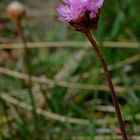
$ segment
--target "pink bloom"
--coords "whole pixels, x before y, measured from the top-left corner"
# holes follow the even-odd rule
[[[91,11],[96,11],[102,7],[104,0],[86,0],[88,1],[87,4],[87,9]]]
[[[89,13],[89,17],[93,18],[94,17],[95,17],[98,10],[102,7],[104,0],[63,0],[64,2],[64,4],[63,5],[59,5],[59,8],[58,6],[57,10],[60,15],[59,20],[64,21],[68,21],[68,22],[72,21],[76,21],[82,18],[86,15],[87,11]]]
[[[59,18],[60,21],[69,21],[67,22],[73,21],[77,19],[82,17],[84,15],[84,11],[86,11],[82,8],[84,7],[80,7],[76,8],[75,6],[69,5],[59,5],[59,8],[58,6],[57,10],[61,16]]]

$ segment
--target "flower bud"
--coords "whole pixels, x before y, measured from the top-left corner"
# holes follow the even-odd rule
[[[9,18],[14,21],[18,21],[22,19],[25,15],[25,6],[19,2],[18,1],[14,1],[10,3],[7,8],[7,13]]]

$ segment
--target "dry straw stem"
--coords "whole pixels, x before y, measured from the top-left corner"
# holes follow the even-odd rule
[[[109,91],[108,86],[106,85],[99,85],[98,87],[95,85],[82,84],[78,83],[68,82],[60,80],[56,81],[56,80],[49,79],[44,77],[41,77],[31,76],[32,81],[35,82],[42,84],[46,84],[50,87],[52,88],[57,85],[60,86],[69,88],[73,88],[89,90],[96,90]],[[3,74],[17,78],[24,80],[28,80],[29,78],[27,74],[18,72],[11,70],[1,67],[0,68],[0,73]],[[119,62],[114,65],[110,65],[108,66],[110,70],[112,70],[116,68],[119,68],[125,65],[126,64],[131,64],[140,60],[140,56],[139,55],[135,55],[133,56],[132,56],[124,60]],[[121,93],[122,93],[129,91],[125,88],[121,86],[115,86],[115,88],[116,92]],[[140,90],[140,85],[135,85],[134,88],[136,90]],[[102,71],[100,68],[100,72],[102,73]]]
[[[28,20],[37,19],[38,19],[50,16],[57,16],[57,13],[53,10],[50,8],[49,7],[49,11],[48,9],[46,13],[46,9],[42,9],[36,10],[32,9],[32,10],[28,8],[26,8],[27,10],[26,9],[27,13],[26,17]],[[7,14],[3,11],[5,11],[4,5],[3,8],[1,4],[0,7],[1,8],[0,11],[2,12],[2,16],[0,17],[7,19]]]
[[[61,69],[55,74],[54,79],[57,80],[63,80],[69,77],[74,69],[76,69],[79,63],[86,53],[87,52],[82,49],[81,49],[79,50],[78,50],[75,52],[70,56],[69,57],[67,61]]]
[[[138,54],[134,55],[123,60],[112,65],[108,65],[108,67],[109,71],[113,71],[114,70],[122,67],[127,64],[132,64],[140,60],[140,55],[136,55]],[[103,73],[103,69],[101,67],[98,71],[99,73]],[[94,68],[94,70],[95,70],[95,69]]]
[[[66,122],[74,124],[82,124],[84,125],[89,124],[91,123],[87,120],[75,118],[68,117],[60,115],[46,111],[43,110],[39,108],[36,110],[37,113],[42,115],[50,119],[51,119],[62,122]],[[32,106],[27,104],[12,97],[4,93],[1,93],[0,95],[0,99],[1,98],[9,103],[24,109],[30,111],[32,111],[33,107],[32,109]]]
[[[112,139],[117,140],[122,140],[121,136],[117,135],[109,136],[111,135],[97,135],[99,136],[95,136],[94,139],[95,140],[108,140]],[[86,140],[84,139],[88,140],[91,140],[91,137],[90,136],[84,137],[86,136],[75,136],[71,139],[74,140]],[[130,136],[130,139],[133,140],[140,140],[140,136],[137,136],[133,135],[135,136]]]
[[[51,48],[64,47],[68,48],[66,47],[79,48],[86,48],[91,49],[91,46],[89,42],[82,42],[66,41],[62,42],[58,41],[59,42],[28,42],[28,48]],[[108,41],[104,41],[103,43],[103,47],[116,48],[139,48],[140,46],[138,42],[116,42]],[[21,43],[2,43],[4,44],[0,44],[0,49],[19,49],[23,48],[23,44]]]
[[[96,110],[102,112],[107,112],[114,113],[115,111],[115,110],[113,106],[109,106],[97,105],[95,109]]]
[[[57,13],[53,10],[51,9],[53,8],[49,8],[49,11],[48,9],[46,13],[46,9],[42,9],[41,11],[41,9],[37,10],[33,10],[27,9],[27,17],[29,20],[33,19],[37,19],[46,17],[51,16],[57,16]]]
[[[92,85],[84,84],[69,82],[63,81],[57,81],[49,79],[42,77],[31,76],[32,81],[35,82],[42,84],[47,84],[47,87],[48,85],[51,89],[52,88],[57,85],[58,86],[70,88],[82,89],[89,90],[96,90],[109,91],[108,86],[106,85],[101,85],[97,87],[96,85]],[[28,80],[29,78],[27,74],[14,71],[0,67],[0,73],[10,76],[24,80]],[[115,86],[115,88],[116,92],[120,93],[129,91],[125,88],[121,86]],[[139,85],[135,85],[134,88],[136,90],[140,90],[140,86]]]
[[[92,123],[90,121],[86,119],[82,119],[70,117],[65,116],[54,113],[44,110],[43,110],[39,108],[37,108],[36,112],[41,115],[47,118],[55,121],[59,121],[64,123],[65,122],[73,124],[75,124],[88,125]],[[9,95],[5,93],[1,93],[0,96],[0,98],[9,103],[26,110],[27,111],[32,111],[32,106],[22,101],[20,101],[11,96],[9,96]],[[115,122],[116,122],[116,120],[109,118],[110,119],[105,118],[107,119],[103,119],[96,121],[96,124],[100,125],[107,124],[105,125],[111,124]],[[105,106],[107,107],[98,106],[97,110],[100,107],[104,110],[113,112],[114,108],[113,108],[110,106]],[[132,116],[127,116],[126,119],[127,121],[131,121],[132,120]],[[140,114],[136,114],[138,115],[135,115],[135,119],[140,120]]]

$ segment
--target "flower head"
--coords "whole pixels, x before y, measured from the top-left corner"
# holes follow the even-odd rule
[[[64,4],[60,5],[59,6],[57,9],[58,13],[60,14],[60,18],[58,18],[62,21],[69,21],[67,22],[77,20],[79,18],[80,18],[85,15],[86,11],[89,11],[89,14],[93,13],[92,14],[92,15],[97,13],[98,10],[102,7],[104,0],[63,0],[64,2]]]
[[[87,0],[64,0],[65,4],[63,5],[59,5],[59,8],[58,6],[57,10],[60,15],[60,18],[58,18],[62,21],[68,21],[68,22],[77,20],[77,19],[82,17],[83,16],[84,16],[86,9],[86,4]]]
[[[21,3],[18,1],[13,1],[8,5],[7,9],[7,13],[10,19],[15,21],[20,20],[24,17],[25,13],[25,6]]]
[[[57,10],[60,15],[59,20],[63,21],[67,21],[68,22],[77,30],[81,30],[81,26],[83,28],[84,26],[90,28],[95,28],[97,24],[99,15],[99,11],[103,4],[104,0],[63,0],[64,4],[59,5],[57,9]]]

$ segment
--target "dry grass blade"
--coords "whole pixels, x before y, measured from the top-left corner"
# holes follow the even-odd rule
[[[60,86],[70,88],[82,89],[89,90],[96,90],[109,91],[108,86],[106,85],[101,85],[97,87],[96,85],[91,85],[76,83],[69,82],[63,81],[57,81],[41,77],[37,77],[33,76],[31,77],[33,82],[36,82],[42,84],[46,84],[50,87],[52,88],[57,85],[58,86]],[[17,78],[24,80],[28,80],[29,78],[27,74],[14,71],[1,67],[0,68],[0,73],[3,74]],[[115,86],[116,91],[119,93],[126,92],[127,90],[127,89],[120,86]],[[136,90],[140,88],[139,87],[138,85]]]
[[[100,105],[96,106],[95,110],[103,112],[107,112],[114,113],[115,111],[114,107],[112,106],[107,106]]]
[[[122,67],[127,64],[132,64],[138,61],[140,61],[140,55],[136,54],[137,55],[134,55],[121,61],[111,65],[108,65],[109,71],[111,71]],[[98,72],[103,73],[103,69],[102,68],[98,70],[97,69]],[[97,71],[96,70],[95,68],[94,71]],[[85,74],[84,72],[83,74]],[[138,88],[138,87],[137,86],[137,88]]]
[[[44,116],[45,117],[52,120],[59,121],[64,123],[65,122],[73,124],[77,124],[86,125],[90,124],[89,120],[85,119],[74,118],[72,117],[68,117],[54,113],[40,109],[41,108],[37,108],[37,113]],[[32,106],[22,101],[20,101],[11,96],[10,96],[5,93],[1,93],[0,96],[0,98],[9,103],[26,110],[27,111],[32,111]],[[107,125],[117,121],[118,120],[115,120],[110,118],[108,119],[104,119],[106,120],[100,119],[102,120],[97,119],[99,120],[95,123],[102,125],[103,124]],[[97,106],[97,110],[99,108],[101,109],[102,107],[102,111],[105,111],[114,112],[114,110],[112,106]],[[129,121],[133,120],[133,117],[131,116],[127,116],[125,120]],[[135,119],[140,120],[140,114],[136,114],[135,117]]]
[[[58,71],[54,77],[55,80],[63,80],[70,76],[70,75],[75,68],[76,70],[76,68],[78,64],[85,54],[86,52],[83,50],[79,50],[76,52],[71,56],[70,57],[66,63],[65,64],[63,68],[59,71]]]
[[[117,135],[109,136],[111,135],[97,135],[99,136],[95,136],[94,139],[95,140],[113,140],[111,139],[118,140],[122,140],[121,136]],[[75,138],[74,136],[72,140],[91,140],[91,137],[86,136],[88,137],[80,136],[75,136]],[[140,140],[140,136],[134,136],[136,135],[128,137],[132,140]]]
[[[28,47],[31,48],[53,48],[64,47],[68,48],[66,47],[81,48],[91,48],[91,44],[90,46],[89,42],[82,42],[66,41],[62,42],[58,41],[59,42],[28,42]],[[103,43],[103,47],[116,48],[139,48],[140,45],[136,42],[118,42],[104,41]],[[2,43],[4,44],[0,44],[0,49],[18,49],[16,48],[20,49],[23,48],[23,44],[21,43]]]
[[[109,70],[111,71],[117,68],[119,68],[125,65],[126,64],[131,64],[140,60],[140,55],[136,55],[132,56],[128,58],[126,58],[126,59],[119,62],[115,64],[111,65],[108,66]],[[104,72],[102,71],[104,70],[100,69],[101,72]]]
[[[109,91],[108,86],[106,85],[101,85],[97,87],[96,85],[92,85],[77,83],[68,82],[64,81],[57,81],[49,79],[43,77],[39,77],[33,76],[31,78],[33,82],[36,82],[42,84],[46,84],[50,87],[52,88],[57,85],[58,86],[60,86],[70,88],[82,89],[89,90],[96,90]],[[24,80],[28,80],[29,78],[27,74],[14,71],[1,67],[0,68],[0,73],[3,74],[17,78]],[[115,86],[115,88],[116,92],[121,93],[127,92],[127,89],[121,86]],[[139,85],[135,85],[134,88],[136,90],[140,90],[140,86]]]
[[[84,119],[73,118],[60,115],[46,111],[43,110],[39,108],[37,109],[37,113],[46,117],[50,119],[62,122],[65,122],[75,124],[82,124],[84,125],[89,124],[89,121]],[[6,94],[2,93],[0,94],[0,98],[4,100],[9,103],[24,109],[30,111],[32,111],[33,107],[32,109],[32,106],[18,100]]]

